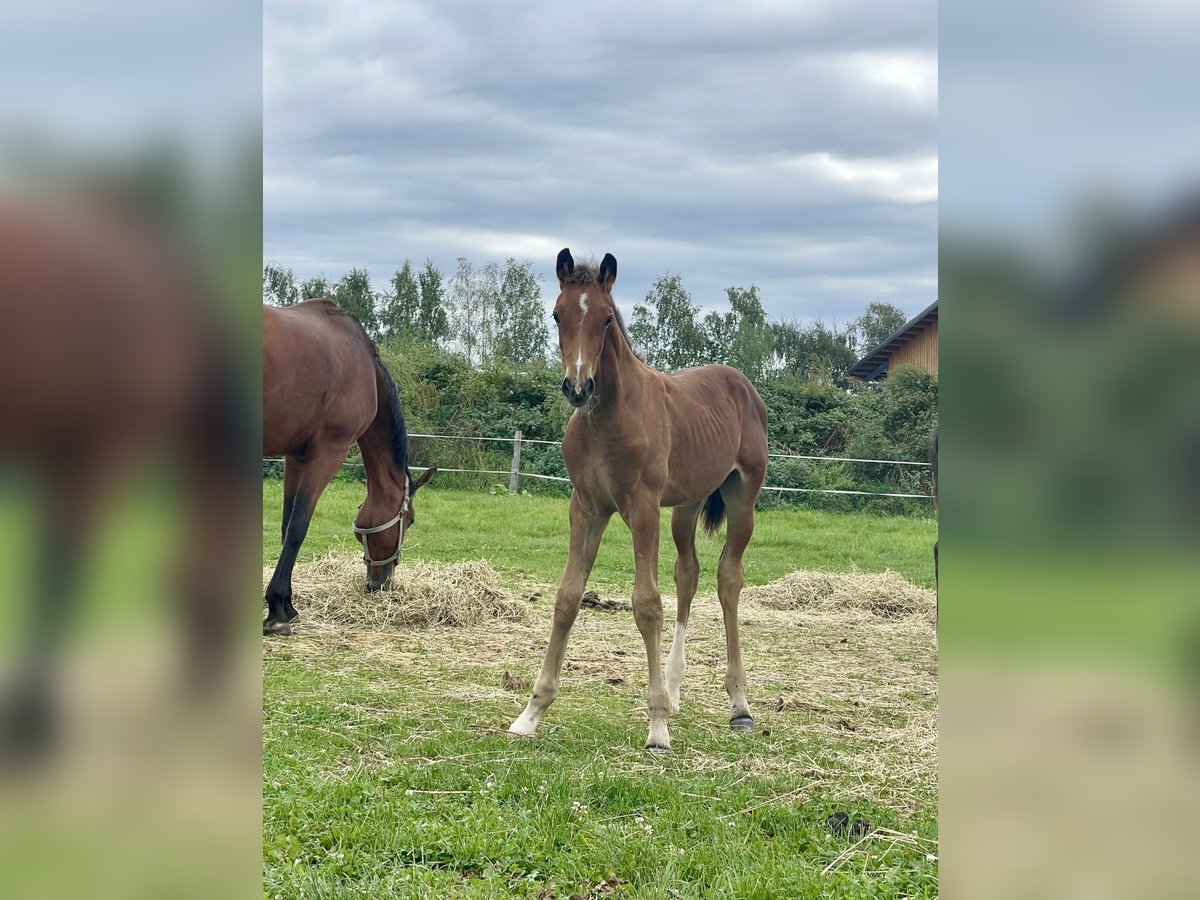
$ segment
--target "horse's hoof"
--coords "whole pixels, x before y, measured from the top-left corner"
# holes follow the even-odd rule
[[[272,621],[268,620],[263,622],[263,636],[269,636],[278,635],[283,636],[292,635],[292,629],[290,624],[286,622]]]
[[[652,744],[647,744],[645,749],[651,753],[657,755],[667,755],[671,753],[671,748],[668,746],[664,746]]]
[[[44,761],[58,747],[59,729],[58,715],[47,698],[22,693],[10,698],[0,714],[0,765],[26,766]]]
[[[732,719],[730,723],[731,730],[746,732],[753,732],[755,728],[754,722],[750,716],[743,716]]]

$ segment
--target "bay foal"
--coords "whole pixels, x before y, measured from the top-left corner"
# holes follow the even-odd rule
[[[615,258],[607,253],[598,268],[576,266],[568,248],[559,253],[556,269],[561,290],[554,309],[564,370],[563,392],[575,409],[564,435],[562,452],[574,488],[570,503],[570,542],[567,564],[556,595],[553,626],[544,663],[525,711],[510,725],[511,734],[530,736],[557,693],[566,646],[603,533],[614,511],[625,521],[633,536],[635,575],[632,603],[635,621],[645,643],[649,673],[648,701],[650,722],[647,748],[669,750],[668,714],[677,711],[685,664],[684,646],[689,609],[697,587],[699,570],[695,547],[696,524],[702,512],[710,533],[728,516],[727,535],[718,570],[718,593],[724,617],[728,666],[726,680],[733,729],[753,729],[738,638],[738,603],[743,581],[742,556],[753,532],[755,504],[767,467],[766,409],[749,379],[734,369],[717,365],[689,369],[667,376],[644,364],[634,352],[611,293],[618,269]],[[674,573],[678,601],[676,625],[664,679],[661,655],[662,604],[657,582],[661,507],[672,507],[672,536],[678,552]]]

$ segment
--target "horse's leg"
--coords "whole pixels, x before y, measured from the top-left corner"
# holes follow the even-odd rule
[[[278,562],[266,592],[268,614],[263,624],[263,634],[291,634],[289,613],[296,615],[291,603],[292,589],[291,582],[292,572],[318,500],[345,458],[349,447],[337,446],[311,452],[306,460],[297,464],[297,490]]]
[[[283,488],[283,503],[281,527],[281,545],[287,541],[287,535],[290,522],[295,506],[295,498],[299,488],[300,474],[300,464],[293,456],[285,457]],[[284,617],[287,622],[291,622],[297,619],[298,615],[292,603],[290,590],[284,600]]]
[[[740,730],[754,730],[746,695],[747,679],[741,655],[738,628],[738,607],[744,579],[742,557],[754,530],[754,500],[758,491],[743,477],[733,477],[721,489],[727,512],[727,536],[718,567],[718,595],[722,608],[727,647],[727,671],[725,683],[731,706],[730,724],[732,728]]]
[[[938,647],[938,632],[939,606],[940,606],[938,593],[939,589],[938,562],[938,541],[934,541],[933,554],[935,565],[935,651]]]
[[[666,669],[666,687],[670,712],[678,712],[680,705],[680,687],[686,671],[685,652],[684,646],[690,607],[698,586],[699,568],[695,547],[697,519],[704,504],[697,504],[693,506],[674,508],[672,515],[672,537],[677,549],[677,557],[674,573],[677,601],[677,619]]]
[[[611,517],[611,513],[596,515],[584,509],[577,491],[570,501],[570,545],[567,563],[557,591],[552,630],[543,666],[533,688],[530,699],[525,709],[509,728],[509,734],[531,737],[535,732],[539,719],[556,697],[568,636],[578,613],[587,579],[594,564],[602,536]]]
[[[97,524],[132,456],[126,444],[105,447],[73,448],[60,459],[46,460],[42,476],[45,498],[35,558],[37,567],[33,591],[30,622],[13,690],[5,697],[0,726],[0,750],[5,755],[18,755],[45,750],[52,745],[56,731],[55,683],[60,667],[60,654],[64,636],[78,610],[82,575]]]
[[[662,606],[657,581],[660,512],[657,496],[639,497],[624,514],[632,534],[635,559],[635,582],[632,599],[634,617],[646,647],[648,670],[648,705],[650,724],[646,747],[652,750],[670,750],[670,740],[667,721],[670,707],[662,671],[661,652]]]

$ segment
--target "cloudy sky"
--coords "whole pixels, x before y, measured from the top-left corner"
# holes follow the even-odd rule
[[[554,298],[553,260],[564,245],[579,255],[612,252],[620,262],[615,297],[626,310],[643,298],[658,273],[679,273],[698,305],[723,306],[725,286],[757,284],[770,315],[848,322],[877,297],[915,314],[937,296],[937,3],[878,0],[712,3],[656,2],[585,4],[266,0],[264,24],[264,256],[304,277],[366,267],[380,289],[404,260],[432,259],[449,275],[460,255],[479,262],[529,257],[544,275],[546,300]]]

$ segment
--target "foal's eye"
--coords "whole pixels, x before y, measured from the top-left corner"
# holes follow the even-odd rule
[[[614,321],[614,317],[610,314],[605,321],[604,326],[607,327],[611,325]]]
[[[555,323],[559,323],[560,319],[559,315],[557,313],[553,313],[552,318]]]

